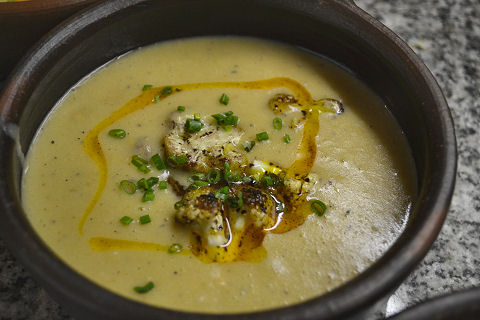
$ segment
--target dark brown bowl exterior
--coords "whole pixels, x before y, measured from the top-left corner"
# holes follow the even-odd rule
[[[8,74],[19,60],[35,42],[56,25],[79,10],[98,0],[32,0],[34,1],[10,2],[0,3],[0,81],[6,78]]]
[[[0,114],[4,130],[0,132],[0,166],[6,169],[0,171],[0,200],[2,205],[0,231],[15,255],[46,288],[78,318],[99,319],[332,319],[361,317],[369,308],[395,289],[426,253],[439,232],[447,212],[454,186],[456,169],[456,146],[453,124],[448,107],[440,89],[429,71],[408,46],[388,29],[349,1],[337,0],[319,1],[273,0],[119,0],[105,2],[70,19],[42,40],[22,61],[10,77],[0,98]],[[88,73],[117,56],[133,49],[163,40],[185,37],[221,34],[251,36],[277,40],[300,46],[334,60],[353,72],[383,99],[404,132],[409,143],[416,166],[419,192],[405,231],[382,258],[360,275],[332,292],[306,302],[278,309],[246,314],[216,315],[186,313],[153,307],[123,298],[93,284],[61,262],[38,237],[26,219],[20,203],[21,154],[26,152],[37,129],[51,108],[66,91]],[[18,123],[20,128],[18,136],[14,127],[6,123]],[[11,137],[18,137],[15,144]]]
[[[404,311],[388,319],[391,320],[450,320],[454,319],[469,320],[478,320],[480,317],[480,287],[477,287],[438,297],[419,304]]]

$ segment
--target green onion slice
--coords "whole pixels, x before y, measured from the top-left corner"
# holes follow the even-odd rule
[[[219,182],[221,178],[221,174],[220,170],[216,169],[210,169],[208,173],[207,174],[207,180],[210,184],[214,184]]]
[[[198,132],[202,129],[204,125],[200,120],[196,119],[187,119],[185,125],[186,130],[191,133]]]
[[[187,159],[185,155],[175,156],[171,155],[173,156],[169,156],[166,161],[167,165],[172,168],[176,168],[182,165],[187,162]]]
[[[148,161],[136,155],[133,155],[131,159],[131,163],[137,167],[141,172],[146,173],[150,172],[150,169],[147,167]]]
[[[200,113],[195,113],[194,116],[194,120],[200,120],[201,116]]]
[[[182,112],[184,112],[186,110],[185,106],[178,106],[177,109],[177,111]]]
[[[164,95],[164,96],[172,93],[172,87],[168,86],[166,87],[164,87],[161,91],[162,95]]]
[[[224,201],[228,198],[228,194],[229,190],[228,186],[225,186],[219,189],[215,192],[215,196],[216,198],[221,200]]]
[[[291,142],[291,139],[289,135],[287,134],[286,133],[283,137],[283,141],[288,144],[289,143]]]
[[[273,126],[276,130],[280,130],[282,128],[283,124],[282,119],[278,117],[275,117],[273,120]]]
[[[263,176],[260,180],[261,184],[266,187],[272,187],[274,186],[274,182],[273,179],[269,176]]]
[[[318,200],[315,200],[311,202],[311,208],[312,210],[316,215],[320,217],[324,215],[324,214],[327,209],[327,207],[322,201]]]
[[[183,247],[181,244],[175,243],[171,245],[168,249],[168,253],[173,254],[178,253],[182,251]]]
[[[256,134],[256,137],[259,142],[264,141],[269,139],[268,133],[266,132],[263,132]]]
[[[139,219],[140,224],[147,224],[151,222],[151,219],[149,215],[147,214],[148,215],[141,216]]]
[[[143,294],[148,292],[154,288],[154,283],[150,281],[146,285],[142,286],[138,286],[134,287],[134,291],[140,294]]]
[[[154,95],[154,102],[157,103],[160,101],[160,96],[156,95],[155,97]]]
[[[157,187],[161,190],[163,190],[167,189],[168,183],[167,185],[167,181],[160,181],[159,183],[159,187]]]
[[[197,180],[192,183],[197,187],[201,187],[208,186],[209,184],[208,182],[199,180]]]
[[[246,141],[243,145],[244,149],[246,152],[250,152],[253,148],[255,145],[255,141]]]
[[[135,183],[132,182],[128,180],[122,180],[120,183],[120,189],[126,193],[129,194],[133,194],[136,192],[137,188],[135,184]]]
[[[145,84],[142,89],[142,91],[146,91],[151,89],[153,86],[149,84]]]
[[[229,97],[224,93],[223,93],[220,98],[219,101],[221,104],[228,105],[229,101]]]
[[[152,188],[154,186],[158,183],[159,183],[159,178],[157,177],[150,177],[147,181],[148,189]]]
[[[165,163],[164,162],[159,154],[156,154],[152,156],[151,161],[153,163],[157,170],[162,170],[166,169]]]
[[[206,175],[202,173],[196,173],[192,174],[189,178],[190,183],[191,182],[194,182],[198,180],[205,181],[206,179]]]
[[[125,130],[121,129],[113,129],[108,132],[109,136],[113,137],[114,138],[121,139],[125,138],[126,134]]]
[[[231,203],[232,208],[241,208],[243,205],[243,196],[241,191],[239,191],[237,196],[231,197],[228,198]]]
[[[131,217],[127,216],[123,216],[119,221],[124,225],[128,225],[134,220]]]
[[[177,210],[184,206],[186,204],[182,201],[179,201],[174,204],[174,208]]]
[[[150,188],[148,183],[146,179],[145,178],[141,178],[141,179],[137,181],[137,187],[138,189],[142,189],[146,190]]]
[[[147,189],[149,190],[146,190],[142,198],[142,202],[146,202],[153,201],[155,199],[155,195],[153,190],[151,189]]]

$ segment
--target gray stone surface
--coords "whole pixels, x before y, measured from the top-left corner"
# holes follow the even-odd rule
[[[459,154],[457,180],[451,207],[445,223],[431,250],[417,268],[403,283],[390,299],[387,308],[387,314],[391,314],[432,297],[470,287],[480,285],[480,52],[480,0],[407,0],[393,1],[356,0],[357,4],[390,28],[409,44],[423,60],[435,76],[447,99],[454,119]]]
[[[424,61],[436,77],[446,96],[454,118],[459,151],[457,182],[451,208],[444,226],[432,249],[421,263],[388,301],[386,313],[390,315],[432,297],[470,287],[480,285],[480,111],[480,0],[357,0],[357,4],[405,39]],[[0,240],[0,319],[66,319],[70,318],[29,275],[15,260],[5,247],[4,243]]]

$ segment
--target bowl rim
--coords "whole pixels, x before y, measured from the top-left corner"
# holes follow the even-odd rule
[[[41,0],[43,1],[27,0],[29,1],[8,2],[4,2],[0,3],[0,15],[15,14],[26,14],[40,12],[45,12],[58,10],[62,10],[66,8],[85,4],[97,2],[100,0]]]
[[[408,45],[390,30],[357,6],[352,1],[332,0],[323,4],[342,10],[357,23],[368,25],[368,30],[358,30],[358,36],[368,40],[376,37],[395,50],[399,56],[409,62],[410,66],[427,87],[439,114],[442,141],[442,145],[437,147],[441,157],[436,165],[440,170],[440,174],[435,178],[435,186],[419,195],[418,199],[425,196],[425,203],[421,203],[423,210],[429,213],[407,235],[404,231],[383,256],[356,277],[328,293],[304,302],[281,308],[244,314],[234,314],[216,315],[213,318],[226,319],[238,317],[252,319],[295,319],[299,317],[306,319],[326,318],[350,314],[363,305],[372,305],[399,284],[424,256],[437,236],[444,221],[453,192],[455,182],[457,153],[453,121],[446,101],[436,81],[428,69]],[[74,300],[80,297],[82,301],[77,301],[83,308],[100,311],[95,302],[107,303],[112,309],[121,302],[125,310],[140,310],[152,318],[159,317],[186,319],[194,317],[202,319],[213,319],[211,314],[202,314],[169,310],[144,304],[128,299],[95,285],[62,262],[47,248],[42,243],[36,234],[30,234],[25,231],[25,220],[17,216],[19,202],[8,188],[6,181],[12,181],[12,176],[2,171],[0,175],[0,199],[5,210],[0,213],[6,219],[6,223],[0,226],[4,238],[15,255],[19,258],[44,286],[56,292],[60,300]],[[0,112],[3,119],[9,119],[11,115],[19,116],[14,109],[27,100],[17,99],[17,94],[23,93],[28,85],[26,79],[36,63],[40,63],[45,50],[53,50],[75,37],[74,33],[79,31],[91,24],[95,24],[107,19],[116,13],[148,0],[120,0],[103,2],[74,16],[52,31],[39,42],[17,66],[6,82],[3,94],[0,98]],[[59,272],[49,275],[49,279],[39,279],[45,269],[52,267]],[[312,9],[319,2],[312,0],[302,3],[302,10]],[[0,135],[0,148],[9,143],[5,135]],[[74,278],[71,284],[59,284],[65,276]],[[0,163],[7,164],[13,161],[12,156],[8,159],[1,154]],[[278,1],[287,6],[295,7],[295,0]],[[30,265],[31,255],[36,256],[41,263]],[[18,244],[25,240],[30,247],[19,248]],[[255,2],[272,4],[273,0],[258,0]],[[342,313],[332,313],[339,308],[342,304]],[[19,235],[11,230],[22,230]],[[193,2],[201,0],[183,0],[187,2]],[[418,183],[433,183],[432,181],[422,182]],[[94,294],[90,290],[96,290]]]

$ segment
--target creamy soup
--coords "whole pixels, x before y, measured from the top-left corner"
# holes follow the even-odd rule
[[[242,312],[267,309],[293,304],[318,296],[339,286],[367,268],[387,250],[403,230],[415,192],[414,170],[406,141],[381,100],[351,75],[329,61],[296,48],[268,41],[234,37],[205,37],[164,42],[129,53],[95,71],[68,92],[43,123],[28,153],[23,181],[23,203],[32,225],[49,247],[72,268],[98,284],[126,297],[153,305],[180,310],[219,313]]]

